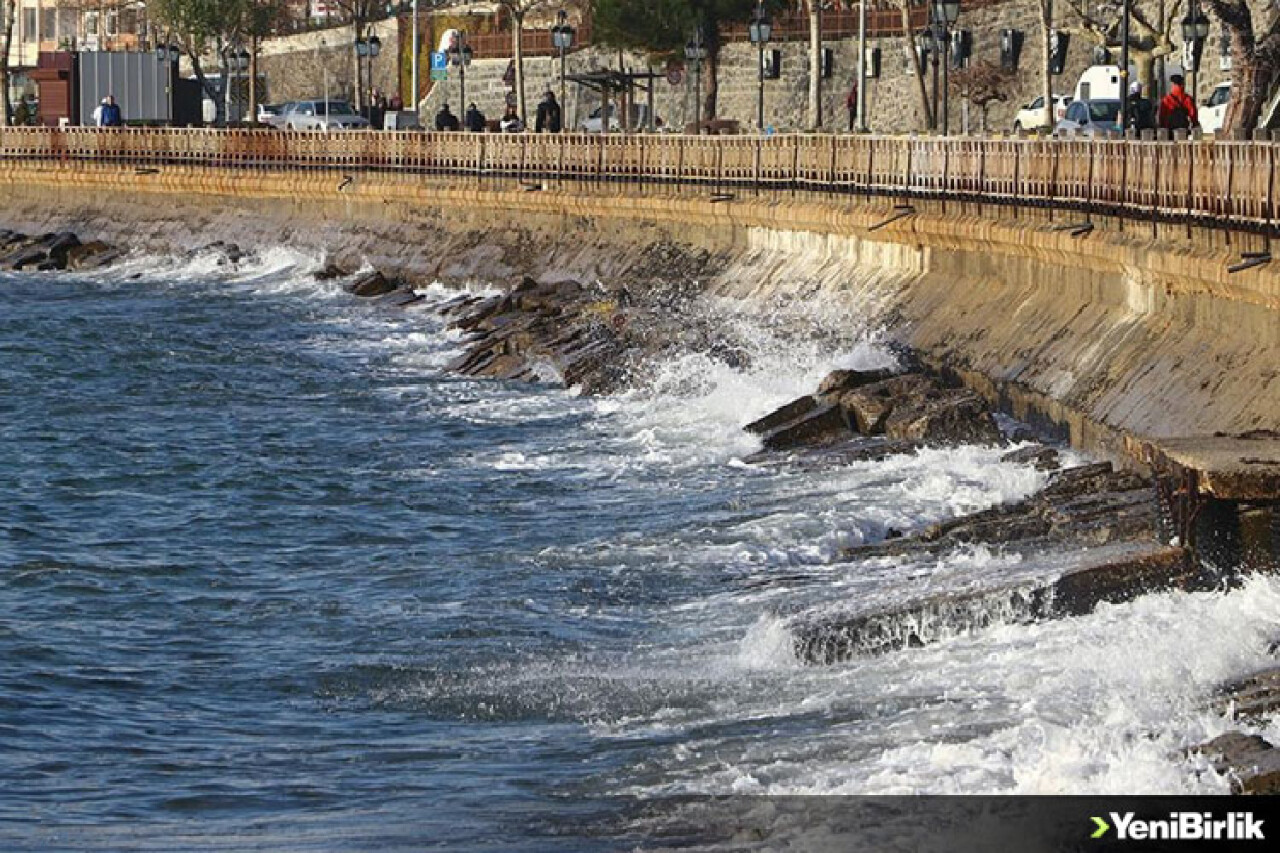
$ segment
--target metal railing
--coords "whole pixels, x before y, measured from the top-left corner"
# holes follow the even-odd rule
[[[1277,143],[1257,141],[1148,141],[1112,139],[933,138],[836,135],[694,136],[651,134],[493,134],[353,131],[328,133],[287,131],[144,128],[102,129],[0,128],[0,166],[23,161],[85,162],[133,167],[197,166],[251,170],[336,169],[544,181],[627,182],[652,185],[693,185],[715,190],[806,191],[912,199],[946,199],[1038,207],[1270,231],[1275,223]]]

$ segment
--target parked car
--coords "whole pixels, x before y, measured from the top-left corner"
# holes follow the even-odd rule
[[[285,119],[284,114],[288,108],[292,106],[293,102],[272,105],[266,104],[258,104],[257,123],[277,128],[283,127]]]
[[[1198,117],[1202,131],[1206,133],[1217,133],[1222,127],[1230,97],[1231,86],[1230,82],[1223,82],[1216,87],[1198,111]]]
[[[1051,127],[1064,118],[1069,104],[1072,100],[1071,96],[1055,94],[1053,98],[1053,115],[1052,122],[1046,122],[1044,114],[1044,96],[1042,95],[1023,107],[1017,112],[1013,125],[1014,131],[1030,131]]]
[[[1068,105],[1065,117],[1055,126],[1055,132],[1060,134],[1072,132],[1078,135],[1093,136],[1108,132],[1116,132],[1120,131],[1119,120],[1121,101],[1117,99],[1076,100]]]
[[[342,130],[366,128],[370,126],[368,120],[357,114],[346,101],[329,99],[331,100],[311,100],[295,102],[282,114],[284,129],[293,130]]]
[[[632,103],[629,110],[630,118],[629,128],[634,131],[647,130],[649,126],[649,109],[647,104]],[[597,107],[589,116],[580,123],[579,130],[590,133],[599,133],[602,129],[602,113],[603,107]],[[609,103],[609,132],[617,132],[623,129],[620,122],[618,108],[615,103]],[[654,127],[662,130],[666,124],[660,116],[655,116]]]

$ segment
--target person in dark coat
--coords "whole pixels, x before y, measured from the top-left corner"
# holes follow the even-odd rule
[[[1129,93],[1125,106],[1127,129],[1140,133],[1141,131],[1155,128],[1154,108],[1150,100],[1142,95],[1141,83],[1136,81],[1131,84]]]
[[[472,132],[484,132],[486,125],[486,120],[485,116],[478,108],[478,107],[473,101],[468,107],[464,116],[464,124],[467,129]]]
[[[1189,129],[1199,126],[1196,104],[1185,92],[1185,82],[1183,76],[1174,74],[1170,76],[1171,87],[1169,93],[1161,100],[1158,115],[1159,126],[1170,130]]]
[[[447,102],[442,104],[441,108],[436,115],[435,120],[435,126],[437,131],[457,131],[459,128],[459,123],[457,117],[451,111]]]
[[[561,131],[562,125],[562,117],[561,108],[556,99],[554,93],[547,91],[537,109],[535,124],[535,132],[544,132],[557,133]]]
[[[106,127],[119,127],[123,125],[122,112],[113,95],[107,95],[106,102],[102,105],[101,122],[101,126]]]

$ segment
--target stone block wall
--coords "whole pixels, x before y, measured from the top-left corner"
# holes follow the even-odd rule
[[[320,95],[326,67],[332,94],[352,95],[355,78],[351,28],[343,27],[265,42],[260,62],[268,78],[270,101],[280,101]],[[999,63],[999,35],[1004,28],[1021,29],[1024,40],[1016,81],[1006,101],[991,104],[988,111],[988,131],[1010,131],[1016,111],[1037,96],[1041,89],[1039,69],[1043,61],[1036,0],[1011,0],[962,11],[958,26],[972,33],[972,59]],[[878,133],[907,133],[925,130],[918,86],[909,68],[906,39],[896,36],[868,40],[869,46],[881,49],[881,75],[867,84],[869,128]],[[807,129],[808,40],[801,37],[769,44],[781,54],[781,77],[765,81],[765,125],[784,132]],[[758,49],[744,42],[723,48],[719,76],[718,115],[739,121],[745,132],[756,127],[758,89]],[[833,75],[823,81],[823,131],[844,131],[848,126],[845,98],[855,73],[856,38],[823,42],[833,53]],[[503,81],[509,59],[475,60],[467,71],[467,95],[492,119],[501,115],[509,88]],[[399,27],[392,19],[377,25],[383,52],[374,62],[373,85],[389,95],[398,91],[404,54],[399,47]],[[662,77],[655,80],[655,109],[668,127],[681,128],[692,118],[693,85],[688,74],[675,86]],[[1059,26],[1072,31],[1066,69],[1054,82],[1054,93],[1071,94],[1082,71],[1093,63],[1094,46],[1063,8]],[[531,57],[525,59],[526,107],[530,120],[543,91],[550,87],[559,95],[559,58]],[[427,94],[420,108],[425,119],[432,116],[444,100],[461,116],[457,69],[450,69],[450,79],[431,85],[426,64],[420,70]],[[1198,88],[1199,101],[1207,98],[1215,85],[1230,76],[1219,68],[1219,25],[1212,18],[1210,37],[1205,48]],[[599,95],[570,83],[564,108],[566,126],[575,127],[600,103]],[[568,55],[568,74],[618,66],[617,51],[588,48]],[[952,133],[964,130],[966,110],[959,95],[951,96],[949,116]],[[623,57],[628,69],[641,72],[650,68],[644,56],[631,54]],[[979,130],[979,109],[970,107],[968,127]],[[931,76],[926,74],[926,89],[932,90]],[[1156,0],[1139,4],[1155,6]]]

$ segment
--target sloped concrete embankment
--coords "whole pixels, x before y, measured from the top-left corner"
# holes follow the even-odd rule
[[[611,288],[693,281],[710,292],[758,304],[763,312],[784,300],[847,316],[851,330],[875,327],[1019,416],[1056,425],[1082,447],[1120,458],[1125,435],[1154,437],[1243,432],[1280,426],[1280,276],[1267,265],[1234,275],[1226,270],[1244,250],[1266,248],[1260,239],[1178,227],[1096,220],[1092,233],[1073,238],[1070,215],[1005,207],[917,203],[912,214],[895,219],[892,200],[858,200],[805,194],[737,197],[717,204],[704,189],[643,191],[628,186],[547,185],[532,193],[513,180],[448,181],[413,175],[182,169],[139,170],[105,165],[0,165],[0,187],[7,199],[1,225],[28,233],[69,229],[86,239],[167,252],[224,240],[246,246],[287,245],[350,265],[364,262],[409,280],[517,282],[526,274],[542,280],[599,280]]]

